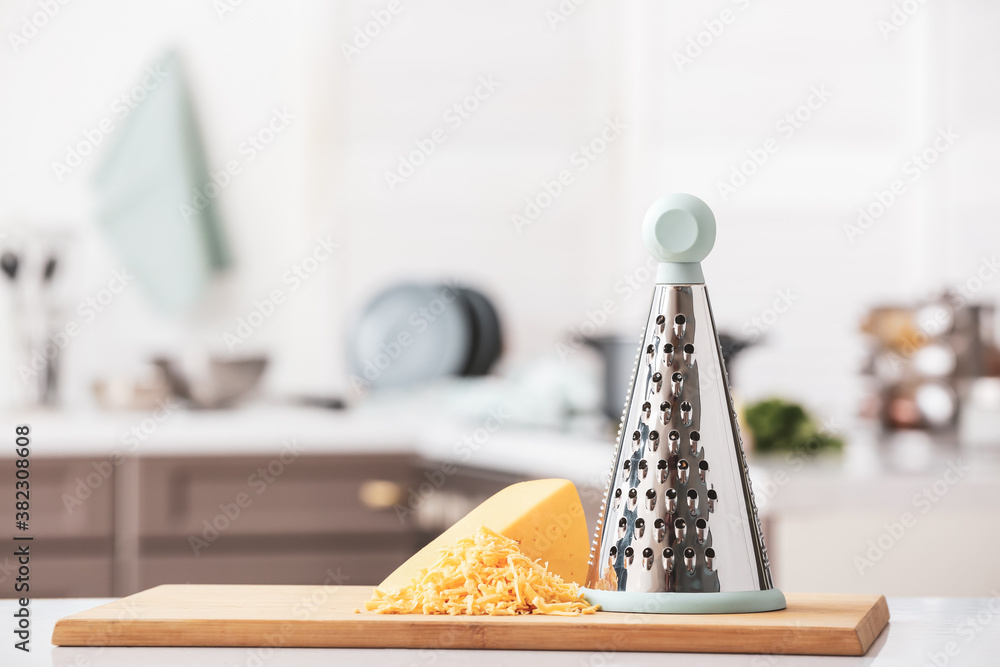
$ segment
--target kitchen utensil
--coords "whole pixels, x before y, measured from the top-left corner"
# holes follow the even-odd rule
[[[602,403],[603,412],[609,421],[619,420],[621,416],[621,396],[628,394],[630,370],[634,363],[637,341],[632,337],[608,335],[597,337],[588,337],[583,339],[585,343],[596,350],[602,359],[603,396]]]
[[[259,382],[268,364],[268,358],[263,355],[241,358],[200,358],[184,363],[162,357],[153,359],[153,363],[162,370],[173,394],[197,408],[218,408],[230,405],[253,390]]]
[[[274,646],[277,637],[283,647],[344,647],[454,649],[518,649],[600,651],[602,655],[633,651],[845,655],[863,656],[887,624],[890,614],[884,597],[871,595],[789,594],[787,610],[765,615],[753,614],[680,616],[601,613],[588,616],[570,617],[532,615],[513,617],[418,615],[380,615],[366,611],[355,613],[373,593],[369,586],[216,585],[163,585],[57,621],[51,642],[60,646]]]
[[[621,397],[629,393],[631,372],[636,354],[637,341],[631,336],[607,335],[609,336],[589,337],[583,339],[586,344],[597,350],[603,361],[603,411],[609,420],[621,420]],[[719,338],[723,357],[727,370],[731,370],[733,360],[746,349],[754,345],[756,340],[740,338],[720,331]]]
[[[592,548],[586,598],[606,610],[669,613],[722,613],[767,611],[785,608],[784,594],[774,588],[720,346],[700,264],[715,243],[715,216],[705,203],[692,195],[674,194],[657,200],[646,214],[642,229],[645,245],[660,263],[648,319],[643,329],[619,432],[619,437]]]

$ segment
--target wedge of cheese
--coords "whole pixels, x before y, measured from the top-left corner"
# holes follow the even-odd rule
[[[450,548],[461,539],[474,537],[482,526],[518,542],[521,550],[528,557],[548,564],[548,570],[560,576],[563,580],[582,584],[586,576],[589,552],[588,529],[579,495],[572,482],[562,479],[546,479],[515,484],[495,494],[410,558],[377,587],[384,591],[399,589],[409,584],[422,570],[434,564],[438,559],[441,548]]]

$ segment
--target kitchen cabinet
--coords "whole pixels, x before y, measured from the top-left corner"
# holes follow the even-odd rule
[[[347,454],[284,456],[279,455],[128,458],[111,466],[106,459],[38,458],[32,462],[32,530],[34,535],[31,591],[34,597],[61,597],[126,595],[161,583],[240,583],[309,584],[337,578],[352,584],[376,584],[407,558],[484,499],[523,476],[449,465],[443,475],[440,464],[410,454]],[[2,497],[13,498],[12,460],[3,460]],[[0,585],[15,571],[12,557],[0,562]],[[0,596],[13,596],[12,586],[2,586]]]
[[[108,595],[111,590],[113,559],[113,466],[97,464],[88,459],[76,458],[54,459],[35,457],[31,459],[29,529],[26,533],[35,539],[31,542],[30,592],[33,597],[88,596]],[[0,465],[0,505],[11,519],[15,494],[14,459],[2,459]],[[12,582],[17,566],[11,548],[0,559],[0,597],[11,597],[15,595]]]

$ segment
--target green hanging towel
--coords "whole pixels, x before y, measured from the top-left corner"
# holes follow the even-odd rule
[[[214,199],[219,190],[210,181],[203,148],[180,61],[175,53],[169,53],[157,64],[151,67],[142,87],[146,97],[135,103],[111,136],[113,140],[96,171],[94,182],[97,193],[97,215],[119,255],[154,304],[163,311],[176,311],[193,306],[204,293],[214,273],[228,267],[230,260]]]

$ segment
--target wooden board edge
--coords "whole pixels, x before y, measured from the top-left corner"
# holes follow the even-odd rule
[[[864,656],[887,626],[890,619],[890,614],[886,598],[882,594],[869,609],[857,626],[856,631],[861,650],[859,654]]]
[[[889,614],[885,596],[866,596],[867,609],[855,626],[801,628],[807,633],[797,633],[795,628],[751,625],[734,632],[732,642],[720,642],[716,629],[686,626],[638,641],[633,637],[598,645],[589,640],[588,631],[566,628],[564,632],[525,637],[525,626],[519,623],[495,627],[488,632],[478,625],[459,622],[443,622],[415,635],[394,633],[391,621],[377,637],[372,637],[363,618],[342,621],[337,631],[332,632],[328,621],[244,620],[241,624],[254,626],[254,632],[235,632],[223,621],[208,624],[193,634],[186,623],[169,620],[143,620],[127,612],[129,597],[59,619],[53,629],[52,644],[59,646],[229,646],[233,647],[294,646],[313,648],[434,648],[509,650],[581,650],[628,653],[635,651],[863,656],[888,624]],[[89,612],[108,607],[116,613],[116,619],[88,617]],[[280,636],[282,642],[262,644],[262,638]],[[170,638],[184,636],[182,644]]]
[[[110,626],[105,622],[68,618],[61,620],[53,634],[53,643],[60,646],[155,646],[240,647],[367,648],[595,651],[600,653],[661,652],[725,653],[859,656],[866,651],[856,632],[849,628],[803,628],[803,633],[787,627],[750,626],[726,633],[723,641],[717,629],[709,627],[679,627],[636,639],[635,635],[595,642],[589,628],[562,626],[562,632],[527,632],[523,624],[517,622],[495,626],[488,631],[481,625],[464,623],[459,619],[423,628],[418,632],[393,632],[392,626],[373,636],[370,624],[362,619],[342,621],[332,633],[329,621],[241,621],[241,628],[231,628],[227,622],[207,623],[193,630],[186,621],[166,620],[126,620]]]

